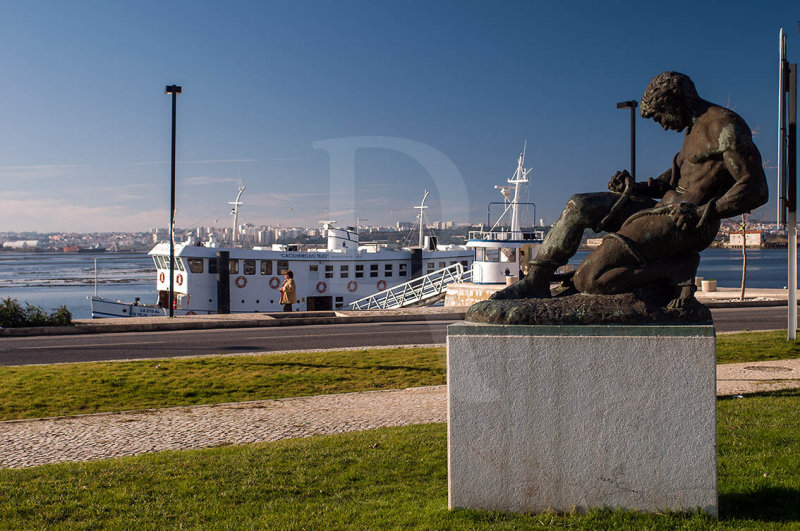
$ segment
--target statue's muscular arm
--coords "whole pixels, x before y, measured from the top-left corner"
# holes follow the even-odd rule
[[[680,153],[677,153],[673,160],[673,166],[655,178],[650,178],[646,181],[638,182],[634,182],[634,179],[627,170],[617,171],[609,182],[608,187],[611,192],[622,193],[629,181],[631,184],[631,192],[637,195],[658,199],[664,196],[665,193],[672,189],[673,173],[674,169],[678,164]]]
[[[724,114],[726,118],[711,124],[710,130],[714,132],[717,139],[718,149],[725,169],[734,182],[713,204],[713,212],[705,215],[720,219],[731,217],[747,212],[764,204],[768,199],[768,188],[760,154],[753,142],[750,130],[741,118],[726,110],[720,110],[720,114]],[[698,209],[701,217],[709,207],[710,201]]]

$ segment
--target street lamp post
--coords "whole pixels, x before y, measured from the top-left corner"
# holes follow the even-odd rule
[[[630,108],[631,112],[631,163],[630,172],[634,179],[636,175],[635,166],[635,121],[637,102],[636,100],[631,100],[617,103],[617,109]]]
[[[175,224],[174,220],[175,212],[175,179],[176,157],[176,117],[177,95],[182,92],[182,87],[175,85],[167,85],[165,93],[172,96],[172,124],[171,147],[171,192],[170,215],[170,224],[169,228],[170,236],[170,271],[169,294],[169,316],[174,317],[175,296],[174,292],[175,256],[174,233]]]

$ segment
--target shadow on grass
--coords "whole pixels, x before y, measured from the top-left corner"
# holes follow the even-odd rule
[[[338,369],[363,370],[403,370],[412,372],[435,373],[445,373],[444,367],[427,367],[394,365],[346,365],[305,363],[301,362],[267,362],[259,365],[262,365],[274,368],[280,367],[295,368],[326,369]]]
[[[743,396],[739,395],[727,396],[721,396],[717,398],[718,402],[730,401],[745,398],[762,397],[785,398],[800,398],[800,388],[795,388],[793,389],[789,389],[765,391],[754,393],[750,393]]]
[[[800,490],[783,488],[764,488],[744,493],[724,494],[719,496],[719,507],[721,519],[742,519],[781,522],[795,522],[800,521]]]

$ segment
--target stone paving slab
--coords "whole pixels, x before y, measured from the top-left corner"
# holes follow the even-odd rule
[[[800,388],[800,359],[792,359],[788,360],[782,360],[725,364],[717,366],[717,396],[728,396],[796,388]]]
[[[444,385],[397,390],[339,394],[203,406],[182,407],[46,419],[0,422],[0,468],[23,468],[67,461],[85,461],[135,455],[155,451],[195,449],[222,445],[250,443],[372,429],[383,427],[446,421],[446,395]]]

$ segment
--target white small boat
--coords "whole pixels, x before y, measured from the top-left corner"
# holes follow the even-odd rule
[[[529,182],[528,175],[532,169],[524,169],[525,155],[525,147],[518,158],[518,165],[513,177],[506,181],[513,186],[496,186],[501,192],[504,198],[504,211],[488,231],[471,231],[466,246],[476,251],[472,269],[472,284],[506,284],[516,280],[527,271],[528,263],[536,256],[544,236],[544,232],[535,230],[525,231],[521,229],[520,206],[534,204],[521,202],[520,197],[521,187]],[[504,223],[508,223],[506,231]],[[513,198],[510,197],[513,189]]]

